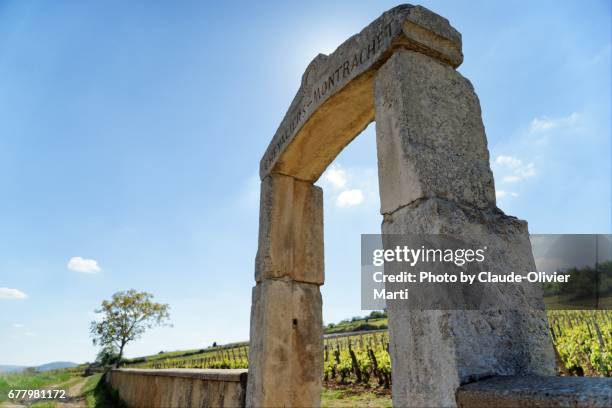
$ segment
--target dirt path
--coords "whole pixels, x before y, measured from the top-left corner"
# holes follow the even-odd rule
[[[70,386],[67,392],[68,398],[65,400],[61,400],[56,406],[56,408],[67,408],[88,407],[85,398],[81,394],[84,387],[89,377],[82,377],[79,381],[75,383]]]

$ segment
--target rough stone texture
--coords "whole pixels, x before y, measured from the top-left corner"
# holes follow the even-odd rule
[[[323,359],[322,303],[318,285],[296,282],[286,279],[267,279],[257,284],[253,290],[249,359],[250,372],[248,382],[247,407],[283,406],[288,407],[315,407],[320,405],[320,394],[322,385]]]
[[[523,377],[511,376],[498,376],[462,386],[457,390],[457,405],[462,408],[533,407],[543,408],[548,407],[605,408],[612,407],[612,378],[558,377],[549,377],[527,376]]]
[[[536,270],[526,222],[506,215],[498,208],[479,209],[439,198],[427,198],[418,200],[383,217],[382,234],[438,234],[452,239],[458,248],[485,248],[485,260],[474,267],[479,271],[489,271],[495,274],[507,274],[513,271],[522,273]],[[513,284],[501,283],[472,284],[473,291],[467,294],[470,298],[465,299],[465,308],[482,310],[486,309],[515,311],[521,309],[535,309],[541,316],[542,322],[546,322],[546,316],[541,311],[545,310],[540,286],[527,282]],[[445,267],[450,272],[458,269],[453,265],[449,267],[442,264],[442,271]],[[434,286],[445,290],[446,286],[437,284]],[[448,285],[452,290],[459,285]],[[548,348],[547,331],[545,344]],[[474,305],[469,299],[477,300]],[[542,331],[548,327],[541,326]]]
[[[525,222],[506,216],[495,207],[495,193],[479,103],[470,83],[450,67],[422,54],[402,50],[395,53],[377,73],[375,89],[378,162],[383,234],[444,234],[470,247],[488,247],[484,269],[494,272],[533,271],[535,267]],[[481,292],[469,294],[478,300],[477,310],[410,310],[407,302],[387,302],[391,343],[390,350],[393,366],[393,401],[395,406],[455,406],[455,391],[461,384],[492,375],[536,374],[549,375],[554,373],[554,356],[540,289],[534,285],[487,285],[471,289]],[[447,294],[439,293],[441,300]]]
[[[548,326],[539,288],[533,285],[501,285],[488,284],[481,286],[481,310],[408,310],[405,302],[387,302],[391,343],[390,350],[393,366],[393,400],[395,406],[455,406],[454,393],[461,384],[494,375],[536,374],[541,375],[554,375],[554,354],[548,334]],[[442,199],[432,198],[419,200],[384,217],[383,234],[445,234],[466,242],[466,246],[486,247],[487,264],[483,264],[483,269],[501,273],[522,270],[535,270],[525,222],[505,215],[495,208],[484,210],[463,206]]]
[[[257,282],[270,278],[289,277],[296,281],[320,284],[324,283],[323,220],[323,194],[321,188],[314,186],[310,183],[297,180],[292,177],[276,174],[272,174],[262,180],[260,200],[259,243],[256,259],[255,278]]]
[[[373,74],[396,49],[411,49],[431,56],[455,68],[462,62],[461,35],[442,17],[420,6],[401,5],[386,12],[361,31],[344,42],[330,55],[319,54],[309,65],[302,78],[301,85],[262,159],[260,165],[261,179],[273,172],[289,175],[308,181],[315,181],[342,149],[374,119],[373,86]]]
[[[495,191],[492,173],[489,166],[489,156],[479,102],[470,82],[453,69],[427,56],[411,51],[397,51],[377,73],[375,89],[376,110],[377,146],[379,169],[379,185],[381,201],[381,214],[387,214],[417,199],[425,197],[441,197],[474,205],[483,208],[495,205]]]
[[[128,407],[166,408],[235,407],[245,407],[245,402],[247,375],[247,370],[217,370],[209,369],[203,370],[185,369],[152,370],[128,369],[116,369],[106,374],[106,382],[119,393],[120,399],[126,403]]]

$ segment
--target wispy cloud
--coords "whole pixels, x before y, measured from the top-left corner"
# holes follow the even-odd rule
[[[565,128],[570,127],[575,125],[580,121],[581,116],[578,112],[574,112],[564,117],[554,118],[550,118],[546,116],[537,117],[532,120],[529,126],[529,130],[533,133],[541,133],[550,131],[554,129]]]
[[[496,158],[495,162],[496,164],[515,168],[521,165],[522,165],[522,161],[519,159],[509,156],[508,156],[501,155]]]
[[[4,287],[0,287],[0,299],[20,300],[27,299],[28,295],[21,291],[17,289]]]
[[[22,324],[18,323],[14,323],[12,326],[12,327],[17,328],[22,328],[25,326]]]
[[[498,190],[497,189],[496,194],[497,199],[501,199],[509,197],[517,197],[518,195],[517,193],[503,190]]]
[[[514,183],[536,175],[535,163],[529,163],[525,164],[522,160],[512,156],[499,155],[496,158],[494,163],[500,172],[505,173],[501,178],[503,182],[510,183]]]
[[[77,257],[73,257],[69,260],[67,265],[68,269],[79,272],[93,274],[97,273],[101,271],[97,261],[92,259],[86,259],[79,256],[75,256]]]
[[[354,206],[359,204],[363,201],[364,197],[362,190],[358,189],[354,189],[350,190],[345,190],[339,194],[336,201],[336,205],[341,208]]]

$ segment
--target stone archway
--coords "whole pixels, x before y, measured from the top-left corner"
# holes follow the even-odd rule
[[[389,10],[356,35],[348,39],[331,55],[318,55],[305,70],[299,90],[260,163],[261,188],[259,244],[252,301],[247,406],[320,406],[322,362],[322,304],[319,288],[324,282],[322,190],[313,184],[340,151],[375,119],[383,232],[423,233],[475,231],[484,240],[488,238],[505,264],[533,265],[526,224],[497,210],[487,144],[478,100],[470,83],[455,70],[462,62],[461,35],[443,18],[420,6],[403,5]],[[393,378],[393,401],[396,406],[453,406],[455,389],[463,383],[494,374],[552,373],[554,362],[544,313],[526,306],[542,300],[536,292],[518,298],[516,293],[507,293],[499,300],[513,310],[493,314],[476,311],[438,312],[434,311],[410,312],[397,308],[389,308]]]

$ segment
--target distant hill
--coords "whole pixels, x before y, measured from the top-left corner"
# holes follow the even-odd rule
[[[9,365],[0,365],[0,373],[10,373],[19,372],[25,369],[26,368],[25,366]]]
[[[38,371],[46,371],[65,368],[71,368],[77,366],[78,364],[71,362],[58,362],[52,362],[44,364],[39,366],[32,367]],[[17,373],[22,371],[28,368],[27,366],[7,365],[0,365],[0,372],[9,373]]]
[[[77,363],[69,362],[65,362],[59,361],[61,362],[52,362],[35,367],[38,371],[46,371],[64,368],[70,368],[74,367],[78,365]]]

